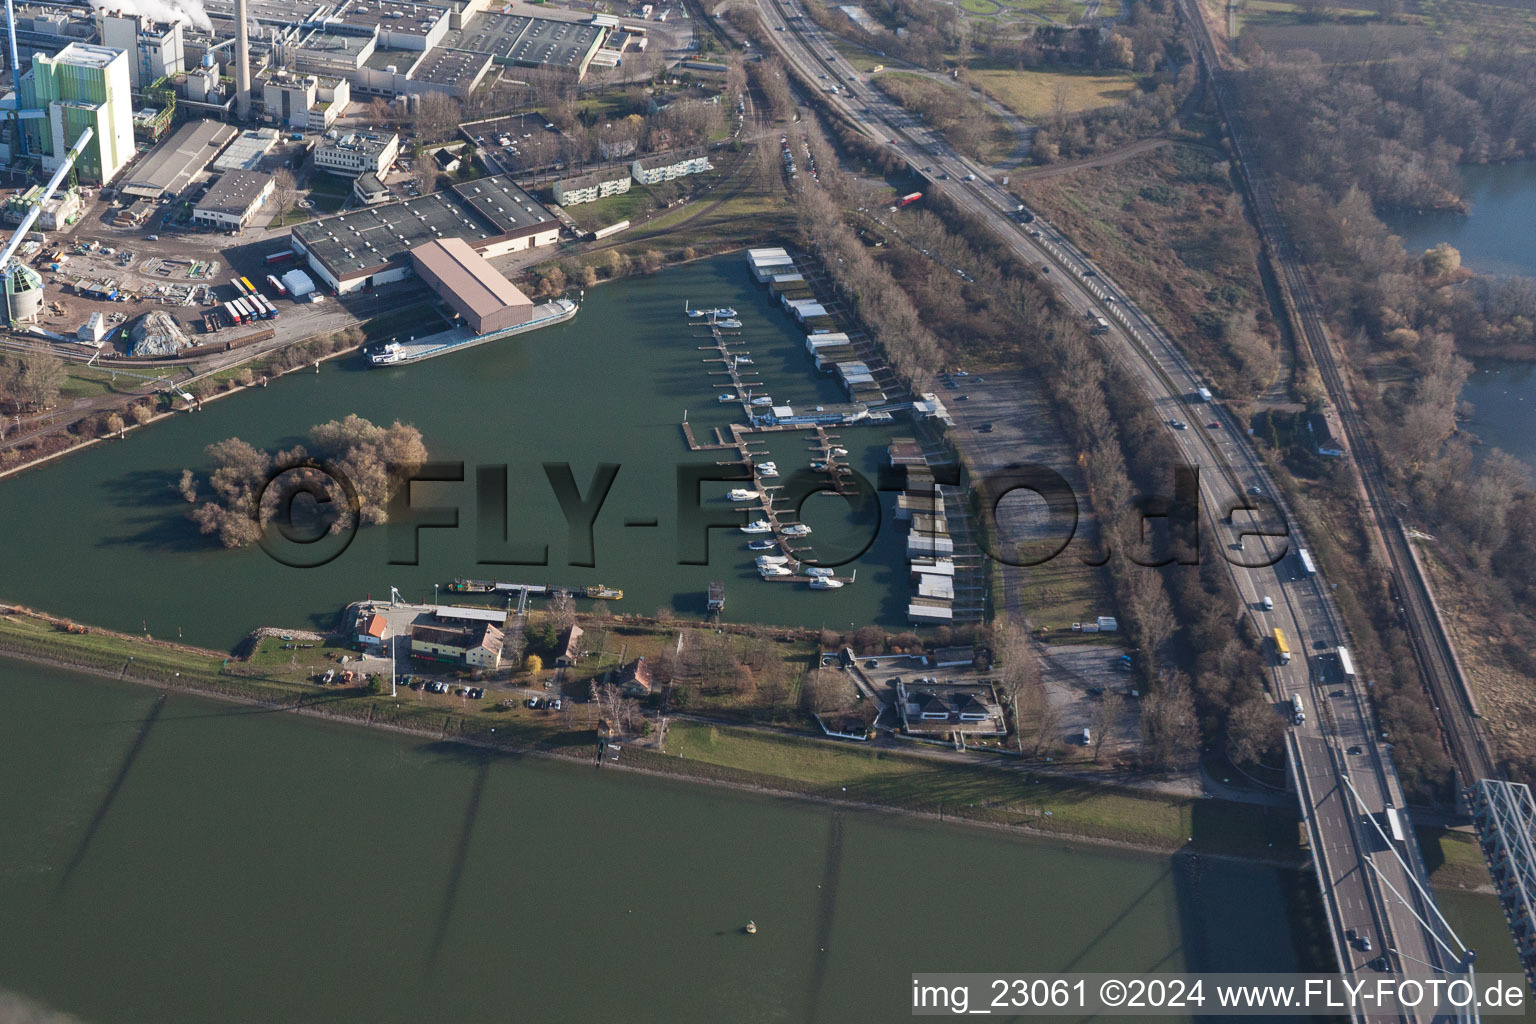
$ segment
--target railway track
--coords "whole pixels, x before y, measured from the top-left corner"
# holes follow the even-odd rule
[[[1196,50],[1209,75],[1217,101],[1231,134],[1234,150],[1263,241],[1269,251],[1291,305],[1295,327],[1304,342],[1336,410],[1359,473],[1373,529],[1385,557],[1418,668],[1436,707],[1445,748],[1464,788],[1483,778],[1496,777],[1496,765],[1478,725],[1476,704],[1453,647],[1436,612],[1431,590],[1416,560],[1367,425],[1353,397],[1327,333],[1325,318],[1311,280],[1282,220],[1267,175],[1247,156],[1246,141],[1252,135],[1233,96],[1219,50],[1204,18],[1191,0],[1181,0],[1182,13],[1195,38]]]

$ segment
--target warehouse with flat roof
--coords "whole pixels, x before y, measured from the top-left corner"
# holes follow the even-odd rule
[[[198,120],[185,123],[150,153],[148,157],[130,171],[120,189],[122,195],[135,198],[156,199],[179,194],[238,134],[234,127],[210,120]]]
[[[217,230],[242,230],[261,208],[274,189],[275,183],[271,175],[245,170],[232,170],[223,174],[194,207],[193,220],[195,224]]]
[[[526,323],[532,318],[533,302],[464,241],[456,237],[431,241],[410,251],[414,269],[465,321],[476,334],[486,334]]]
[[[458,184],[446,191],[395,203],[386,203],[295,226],[291,232],[292,246],[335,293],[344,294],[402,280],[414,273],[411,251],[434,240],[457,237],[485,258],[555,243],[560,225],[551,213],[505,175]]]

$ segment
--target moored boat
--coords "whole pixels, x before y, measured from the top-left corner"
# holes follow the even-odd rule
[[[734,488],[729,493],[729,499],[733,501],[740,502],[752,501],[758,499],[760,496],[759,492],[755,490],[742,488]]]
[[[840,589],[846,585],[844,582],[828,577],[822,577],[818,576],[811,579],[809,583],[810,588],[816,590],[831,590]]]
[[[728,392],[720,394],[717,398],[717,402],[724,404],[733,403],[739,400],[735,393]]]
[[[780,532],[785,536],[798,537],[806,536],[812,533],[812,528],[806,524],[800,523],[794,523],[783,527]]]
[[[753,540],[747,545],[748,549],[757,551],[772,550],[777,547],[777,542],[767,539]]]
[[[585,596],[591,599],[614,600],[622,599],[623,595],[622,589],[608,587],[601,584],[585,587]]]
[[[740,527],[741,532],[748,534],[763,534],[772,532],[772,526],[768,521],[760,519]]]

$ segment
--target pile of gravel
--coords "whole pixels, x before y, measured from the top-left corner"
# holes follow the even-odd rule
[[[130,355],[135,356],[173,356],[193,343],[182,330],[174,317],[164,312],[156,311],[145,314],[130,330]]]

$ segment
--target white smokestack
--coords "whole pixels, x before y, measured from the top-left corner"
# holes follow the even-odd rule
[[[250,113],[250,95],[251,89],[247,0],[235,0],[236,42],[236,109],[238,120],[247,121]]]

